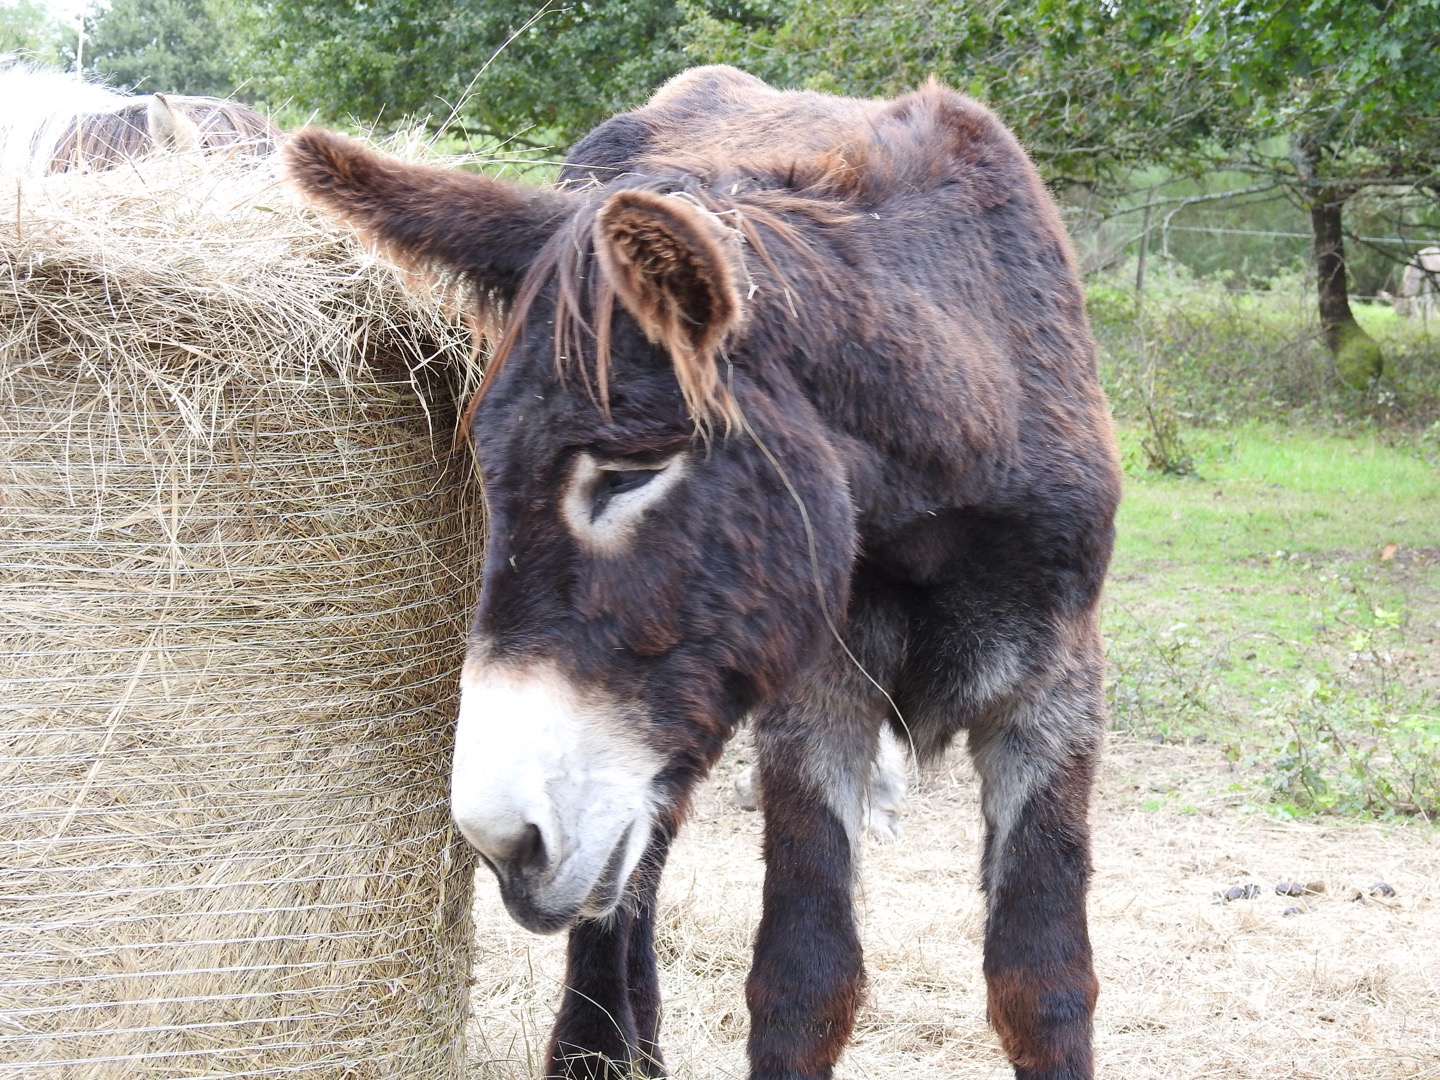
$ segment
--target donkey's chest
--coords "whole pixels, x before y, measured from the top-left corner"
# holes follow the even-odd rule
[[[883,520],[862,518],[860,525],[861,546],[866,562],[897,583],[921,587],[948,586],[969,580],[978,584],[997,575],[1006,577],[1011,563],[1025,559],[1023,552],[1032,549],[1040,539],[1034,524],[973,506],[922,508]]]

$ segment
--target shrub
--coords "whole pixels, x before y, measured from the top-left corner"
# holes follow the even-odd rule
[[[1155,426],[1157,376],[1161,386],[1161,408],[1171,408],[1177,420],[1197,425],[1224,424],[1245,419],[1377,420],[1420,427],[1440,418],[1440,324],[1398,318],[1387,305],[1355,303],[1357,318],[1384,350],[1384,370],[1377,381],[1347,382],[1321,341],[1312,283],[1298,273],[1274,279],[1267,290],[1237,288],[1218,278],[1195,279],[1180,265],[1151,259],[1144,297],[1135,297],[1132,269],[1095,277],[1087,285],[1092,325],[1101,348],[1101,371],[1116,414]]]

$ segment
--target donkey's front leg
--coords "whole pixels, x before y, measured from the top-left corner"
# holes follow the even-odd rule
[[[562,1001],[547,1047],[546,1080],[624,1080],[665,1075],[659,1046],[660,998],[653,942],[657,889],[672,837],[658,826],[630,884],[629,895],[620,910],[603,919],[582,921],[573,927],[568,940],[565,985]]]
[[[804,1080],[827,1078],[850,1036],[863,981],[862,953],[853,911],[854,847],[859,832],[865,781],[875,749],[874,731],[835,730],[831,721],[799,707],[756,718],[756,737],[765,824],[763,910],[746,992],[751,1019],[749,1046],[752,1080]]]
[[[1093,970],[1085,907],[1090,868],[1087,808],[1102,736],[1099,677],[1096,671],[1045,690],[970,729],[970,748],[982,780],[982,804],[986,825],[983,877],[988,904],[984,957],[989,1017],[1020,1080],[1089,1080],[1093,1075],[1091,1034],[1098,985]]]

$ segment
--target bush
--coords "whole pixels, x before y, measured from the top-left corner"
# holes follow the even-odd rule
[[[1421,427],[1440,419],[1440,324],[1398,318],[1387,305],[1355,303],[1357,319],[1384,350],[1384,368],[1379,380],[1353,385],[1345,380],[1321,341],[1312,282],[1299,273],[1275,279],[1268,290],[1243,289],[1218,278],[1195,279],[1180,265],[1151,259],[1143,298],[1135,295],[1133,267],[1093,278],[1086,284],[1092,325],[1101,348],[1101,372],[1117,416],[1153,425],[1169,407],[1177,420],[1197,425],[1226,424],[1247,419],[1375,420]]]

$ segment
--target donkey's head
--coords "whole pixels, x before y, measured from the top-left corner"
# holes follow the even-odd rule
[[[736,722],[759,701],[783,693],[817,659],[845,605],[855,546],[853,512],[839,459],[787,367],[767,357],[762,312],[747,312],[747,274],[738,233],[702,191],[676,177],[572,192],[507,184],[471,174],[398,163],[329,133],[296,135],[287,151],[291,178],[310,199],[354,224],[374,243],[407,263],[460,273],[481,299],[505,312],[505,335],[471,418],[486,500],[488,532],[482,587],[465,662],[453,771],[452,808],[458,825],[496,873],[510,914],[533,931],[557,931],[579,916],[605,915],[619,903],[654,831],[674,829],[693,784],[713,763]]]

